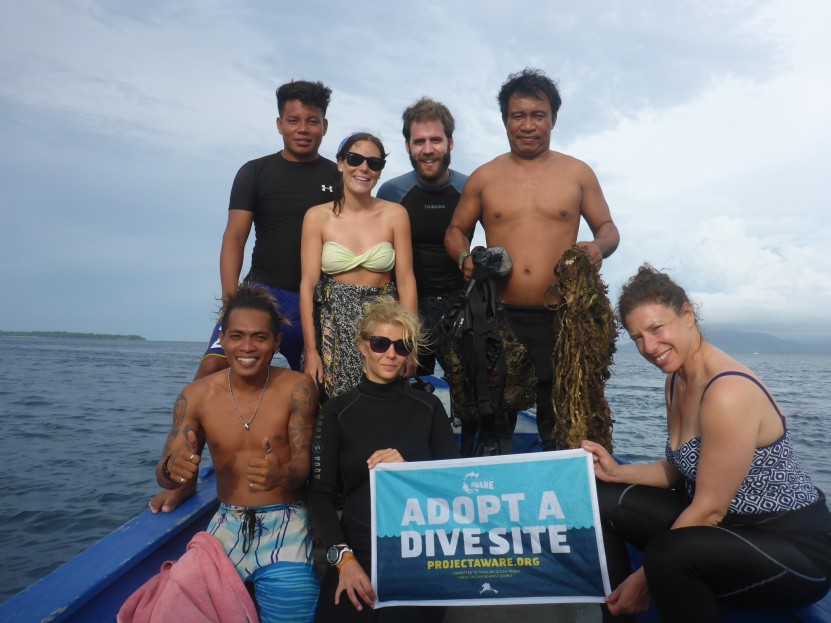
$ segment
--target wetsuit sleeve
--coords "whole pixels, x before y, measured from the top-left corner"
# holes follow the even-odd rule
[[[377,198],[397,203],[401,203],[406,194],[416,185],[416,178],[414,172],[409,173],[393,178],[383,183],[376,194]]]
[[[385,183],[381,185],[376,194],[376,198],[388,201],[393,201],[392,197],[394,196],[393,189],[389,182],[385,182]]]
[[[330,400],[318,416],[312,447],[312,478],[308,501],[311,522],[316,536],[324,541],[325,547],[346,542],[338,517],[337,511],[340,498],[339,471],[341,443],[337,410],[331,408],[332,404]]]
[[[460,457],[460,451],[447,414],[445,409],[440,400],[436,399],[436,405],[433,410],[432,417],[431,444],[431,452],[434,459],[448,459]]]
[[[240,168],[233,182],[229,204],[229,210],[239,209],[252,212],[256,212],[257,204],[257,195],[256,172],[254,163],[249,161]]]

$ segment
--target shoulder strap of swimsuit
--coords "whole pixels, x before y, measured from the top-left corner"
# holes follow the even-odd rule
[[[738,371],[728,371],[717,374],[709,380],[703,391],[701,401],[709,388],[715,381],[724,376],[740,376],[750,380],[760,388],[773,406],[779,416],[784,423],[785,419],[774,400],[766,388],[754,377],[746,373]]]
[[[674,386],[676,378],[677,372],[673,372],[671,376],[670,383],[670,390],[669,403],[671,407],[673,396],[674,390]]]

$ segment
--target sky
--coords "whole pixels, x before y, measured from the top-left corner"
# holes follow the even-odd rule
[[[704,326],[768,332],[783,338],[830,341],[831,226],[825,216],[831,147],[830,4],[822,0],[650,0],[520,3],[448,0],[438,3],[312,0],[303,3],[202,0],[27,0],[0,4],[0,329],[137,334],[156,340],[208,341],[220,291],[218,260],[232,178],[244,162],[279,150],[274,89],[290,79],[321,80],[333,89],[328,131],[320,153],[331,158],[344,135],[362,129],[380,135],[390,153],[382,181],[410,169],[401,133],[401,111],[424,94],[446,103],[457,120],[452,168],[467,173],[509,149],[495,96],[508,75],[527,67],[540,68],[557,81],[563,97],[551,147],[587,162],[596,172],[621,235],[621,246],[602,266],[613,302],[623,283],[646,261],[669,272],[696,300]]]

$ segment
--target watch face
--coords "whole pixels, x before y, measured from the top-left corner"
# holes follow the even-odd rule
[[[338,561],[340,556],[340,552],[338,546],[331,546],[327,551],[327,560],[331,565],[335,565]]]

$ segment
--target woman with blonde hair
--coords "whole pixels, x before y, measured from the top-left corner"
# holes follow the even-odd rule
[[[311,521],[316,535],[325,545],[330,566],[323,578],[316,620],[320,621],[442,621],[445,608],[403,607],[372,609],[376,597],[368,576],[371,560],[371,525],[369,472],[379,463],[458,458],[459,452],[446,411],[438,397],[415,388],[400,378],[401,369],[411,357],[417,359],[421,330],[420,322],[415,313],[397,302],[385,301],[372,306],[361,322],[356,340],[363,360],[364,375],[356,388],[327,402],[319,416],[313,441],[311,489],[308,498]],[[338,512],[341,501],[343,508],[340,519]]]

